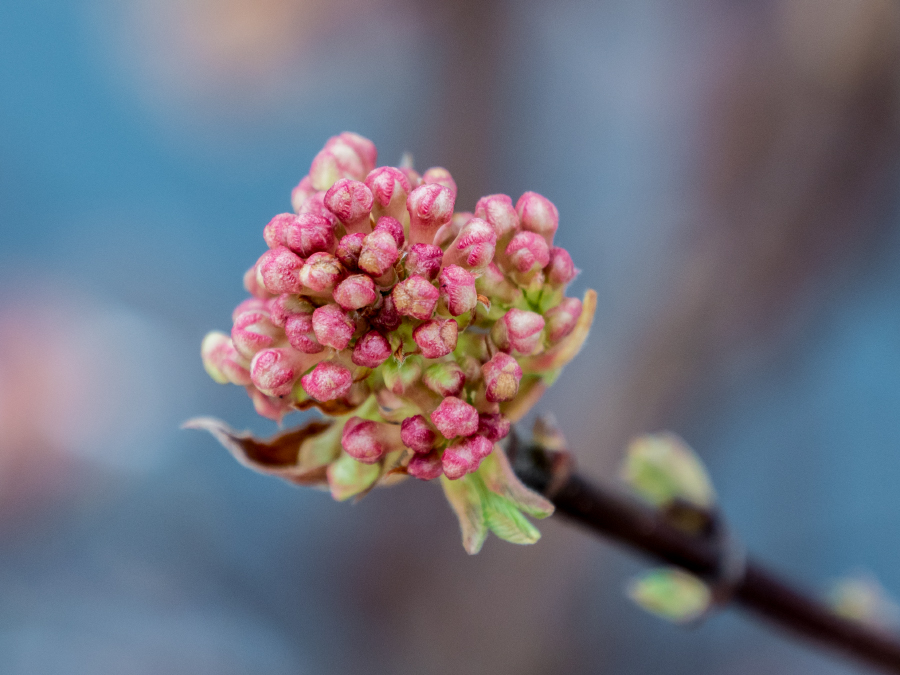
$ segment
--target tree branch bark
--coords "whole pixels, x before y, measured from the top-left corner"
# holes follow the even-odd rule
[[[567,468],[567,464],[554,460],[554,454],[534,447],[520,449],[513,457],[515,472],[525,484],[548,497],[555,505],[558,513],[601,535],[653,559],[678,566],[701,577],[716,578],[723,560],[723,553],[716,542],[706,537],[692,535],[673,526],[662,513],[627,495],[593,484]],[[744,573],[733,588],[732,601],[760,617],[805,638],[854,657],[861,662],[885,672],[900,673],[900,638],[871,625],[842,618],[827,606],[767,569],[752,559],[748,559]]]

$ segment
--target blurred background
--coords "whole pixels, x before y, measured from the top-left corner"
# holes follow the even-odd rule
[[[205,332],[230,326],[230,311],[244,296],[240,277],[263,249],[262,228],[272,215],[290,209],[290,192],[328,136],[350,129],[373,139],[385,165],[412,151],[418,168],[445,165],[460,184],[459,209],[471,209],[481,194],[535,190],[554,200],[561,213],[560,240],[583,271],[571,294],[598,289],[598,315],[588,345],[537,409],[555,413],[585,474],[611,482],[629,437],[668,428],[683,436],[707,462],[732,524],[757,556],[819,593],[839,576],[863,570],[900,596],[900,29],[900,6],[891,0],[603,0],[450,0],[440,3],[383,0],[6,0],[0,4],[0,671],[13,674],[492,673],[842,674],[855,671],[730,610],[689,631],[644,614],[624,597],[624,584],[644,563],[555,519],[542,524],[543,540],[531,548],[490,540],[476,558],[463,553],[454,519],[437,486],[410,482],[351,505],[250,473],[206,435],[177,429],[186,418],[209,413],[267,436],[275,425],[255,416],[244,391],[214,384],[203,371],[198,348]]]

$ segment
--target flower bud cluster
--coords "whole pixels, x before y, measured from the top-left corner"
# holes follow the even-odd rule
[[[328,480],[349,481],[345,456],[379,469],[375,478],[405,473],[426,481],[442,476],[454,480],[476,471],[518,418],[579,348],[591,320],[580,299],[564,297],[565,288],[577,272],[567,251],[553,244],[560,217],[555,206],[541,195],[528,191],[515,202],[505,194],[482,197],[471,212],[456,212],[456,185],[447,169],[435,167],[420,175],[410,168],[377,167],[377,149],[369,140],[347,131],[329,140],[291,195],[294,212],[276,215],[262,230],[267,249],[245,275],[244,284],[251,296],[235,309],[231,334],[209,333],[201,346],[205,367],[214,380],[246,387],[260,415],[279,420],[293,410],[315,407],[337,419],[341,453],[328,459]]]

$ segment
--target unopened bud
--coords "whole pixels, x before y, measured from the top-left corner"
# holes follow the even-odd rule
[[[243,278],[243,285],[246,290],[257,299],[265,300],[270,298],[274,295],[266,289],[259,274],[258,265],[259,260],[245,272]]]
[[[494,325],[490,336],[498,348],[504,351],[513,350],[527,355],[533,353],[538,347],[545,322],[542,316],[534,312],[512,308]]]
[[[277,326],[284,327],[289,317],[294,315],[301,314],[311,315],[314,308],[310,302],[295,294],[289,294],[285,293],[273,298],[268,302],[267,306],[272,322]]]
[[[250,359],[261,350],[271,347],[279,336],[280,331],[271,321],[268,312],[260,311],[247,311],[238,316],[234,322],[231,335],[235,349],[245,358]]]
[[[522,370],[515,358],[503,352],[497,352],[489,361],[482,366],[482,372],[485,383],[487,400],[493,403],[503,402],[513,400],[518,392],[518,388],[523,374]]]
[[[454,362],[441,362],[432,365],[426,369],[422,377],[422,381],[430,390],[443,397],[452,396],[459,396],[463,389],[466,379],[463,369]]]
[[[458,326],[455,319],[439,320],[430,320],[417,327],[413,332],[413,338],[425,358],[432,359],[440,358],[450,353],[456,348],[458,335]]]
[[[298,211],[298,215],[313,215],[323,218],[334,227],[338,222],[337,217],[326,207],[325,202],[326,191],[317,191],[307,199]]]
[[[476,290],[487,297],[493,302],[503,305],[513,305],[522,297],[522,291],[517,285],[510,281],[495,263],[491,263],[480,277],[476,278]]]
[[[320,216],[308,213],[298,215],[292,214],[281,214],[274,217],[264,229],[264,239],[269,247],[285,246],[302,257],[307,257],[317,252],[329,252],[334,250],[335,242],[333,231],[333,224],[328,220]]]
[[[241,385],[249,385],[251,381],[250,374],[246,362],[236,350],[230,338],[223,333],[216,331],[206,335],[201,346],[201,355],[205,370],[215,382],[222,384],[231,383]]]
[[[356,365],[369,368],[376,368],[386,361],[392,354],[391,346],[385,337],[380,333],[374,330],[368,332],[357,341],[352,352],[352,362]]]
[[[237,306],[232,313],[232,321],[245,312],[250,311],[270,311],[269,309],[270,303],[276,299],[266,300],[259,298],[253,297],[246,299],[237,305]]]
[[[314,158],[310,171],[311,182],[317,190],[326,190],[337,180],[344,177],[362,180],[374,167],[377,160],[377,151],[371,141],[351,132],[345,132],[329,139],[322,150]]]
[[[457,236],[447,249],[443,259],[443,265],[456,264],[470,271],[475,275],[479,275],[483,272],[493,259],[497,237],[493,227],[483,220],[478,218],[472,218],[460,231]]]
[[[545,316],[547,323],[549,342],[554,343],[569,335],[574,329],[582,312],[582,301],[576,298],[565,298],[556,306],[546,312]]]
[[[408,178],[401,170],[393,167],[379,167],[370,172],[364,182],[373,194],[373,213],[376,217],[389,216],[402,221],[407,217],[406,206],[406,201],[411,188]]]
[[[275,397],[267,396],[251,385],[247,387],[247,391],[253,403],[256,413],[262,416],[280,422],[282,418],[293,410],[288,400]]]
[[[428,481],[438,478],[443,474],[442,461],[436,451],[428,454],[417,454],[410,459],[407,469],[408,474],[418,479]]]
[[[506,437],[509,433],[511,429],[511,421],[501,414],[493,414],[481,413],[479,416],[479,424],[477,434],[485,438],[492,443],[496,443]]]
[[[432,422],[445,438],[451,439],[458,436],[469,436],[476,433],[478,425],[478,411],[471,405],[456,397],[446,397],[430,417]]]
[[[404,445],[417,453],[429,453],[432,449],[436,439],[436,434],[423,415],[416,415],[404,419],[401,425],[401,439]]]
[[[440,298],[443,304],[452,316],[459,316],[474,309],[477,303],[477,294],[474,276],[463,268],[456,265],[448,265],[441,270],[439,277],[439,288]]]
[[[455,443],[446,449],[442,458],[442,466],[444,474],[453,481],[477,470],[482,460],[492,452],[493,444],[482,436],[471,436]]]
[[[390,359],[383,364],[382,373],[385,384],[390,391],[399,396],[403,395],[409,388],[419,380],[422,370],[420,359],[414,356],[407,358],[401,363],[394,359]]]
[[[348,276],[334,289],[333,298],[342,308],[349,311],[363,308],[376,302],[378,295],[375,289],[374,283],[369,276],[362,274]]]
[[[417,319],[424,320],[430,319],[436,306],[439,296],[439,290],[421,276],[414,275],[398,283],[393,289],[391,295],[398,313],[405,316],[410,316]]]
[[[374,230],[375,232],[384,231],[390,233],[399,249],[403,247],[405,242],[404,228],[400,221],[392,217],[384,216],[377,220]]]
[[[552,245],[554,235],[558,227],[559,215],[557,208],[550,200],[534,192],[526,192],[519,199],[516,205],[516,209],[519,217],[522,230],[534,232],[542,236],[548,245]]]
[[[349,392],[353,382],[352,374],[348,369],[338,364],[330,362],[319,362],[312,371],[301,378],[301,385],[308,395],[317,401],[324,402],[344,397]]]
[[[442,167],[432,167],[425,172],[422,176],[422,184],[438,184],[444,186],[450,190],[455,201],[458,192],[456,184],[449,171]]]
[[[512,239],[504,252],[509,263],[509,268],[513,276],[522,283],[526,282],[545,267],[550,261],[549,249],[545,240],[539,234],[528,231],[517,233]]]
[[[446,187],[436,184],[423,184],[412,191],[407,200],[407,207],[410,217],[410,235],[409,239],[411,244],[423,243],[432,244],[439,228],[450,220],[453,213],[455,199],[451,191]]]
[[[483,197],[476,203],[475,216],[488,222],[494,229],[497,234],[498,246],[501,246],[504,250],[509,241],[519,230],[519,217],[509,195],[497,194]]]
[[[370,214],[373,203],[373,197],[371,192],[365,184],[359,181],[344,178],[337,181],[327,192],[325,196],[325,205],[343,224],[348,234],[359,232],[367,233],[371,231],[370,222]]]
[[[344,267],[349,270],[354,271],[358,270],[359,259],[363,246],[363,242],[366,236],[365,233],[357,232],[359,233],[348,234],[341,238],[335,251],[335,255]]]
[[[309,176],[305,176],[292,191],[291,196],[291,203],[295,213],[299,213],[305,203],[316,191]]]
[[[250,371],[253,384],[264,394],[271,396],[284,396],[290,393],[294,383],[302,371],[298,354],[291,349],[283,348],[261,350],[257,353],[251,363]]]
[[[390,332],[395,330],[402,324],[402,317],[397,310],[393,300],[393,296],[389,294],[383,297],[383,301],[381,307],[376,316],[371,319],[372,325],[386,332]]]
[[[557,288],[564,287],[575,278],[578,272],[574,265],[570,255],[566,249],[559,247],[554,247],[550,249],[550,259],[548,267],[546,271],[546,279],[550,286]]]
[[[380,428],[381,423],[353,416],[347,421],[344,427],[341,440],[341,444],[345,452],[359,461],[368,464],[372,464],[378,461],[387,451],[387,445],[384,441],[384,434]]]
[[[443,255],[443,251],[440,247],[430,244],[416,244],[411,246],[407,255],[404,261],[404,266],[407,272],[408,276],[418,275],[430,281],[436,279],[441,269]]]
[[[343,276],[344,270],[335,256],[328,253],[315,253],[307,259],[306,263],[299,273],[299,278],[303,286],[303,293],[307,295],[315,295],[320,297],[330,295]]]
[[[288,316],[285,322],[284,330],[288,340],[292,347],[300,352],[308,354],[315,354],[323,351],[324,347],[318,340],[314,331],[313,326],[312,308],[310,305],[310,311],[306,313],[298,313]]]
[[[312,315],[312,327],[319,344],[339,350],[345,349],[351,340],[356,328],[355,324],[343,310],[335,304],[328,304],[315,309]]]
[[[394,264],[399,260],[400,254],[395,240],[391,233],[385,230],[377,230],[366,235],[358,263],[360,269],[375,277],[380,277],[393,269]]]
[[[264,253],[257,263],[257,281],[270,293],[276,295],[284,293],[298,293],[302,289],[301,274],[304,267],[303,262],[298,256],[285,247],[279,246]]]

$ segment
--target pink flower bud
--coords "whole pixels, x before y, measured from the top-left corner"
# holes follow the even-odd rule
[[[326,361],[318,363],[312,371],[301,377],[301,384],[306,393],[314,399],[321,402],[329,401],[344,397],[349,392],[353,382],[352,374],[348,369],[338,364]]]
[[[399,260],[400,254],[395,240],[391,233],[385,230],[371,232],[366,236],[358,263],[360,269],[375,277],[379,277],[392,270],[395,263]]]
[[[373,197],[371,192],[365,184],[359,181],[344,178],[337,181],[327,192],[325,196],[325,205],[344,225],[347,233],[362,232],[367,233],[371,231],[370,220],[370,214],[373,203]]]
[[[402,166],[396,167],[402,172],[409,182],[411,189],[413,190],[422,184],[422,180],[421,175],[410,166]],[[407,158],[404,155],[404,160]]]
[[[313,324],[312,307],[310,305],[310,311],[306,313],[298,313],[287,316],[284,328],[285,333],[289,342],[293,348],[302,353],[309,354],[315,354],[323,351],[324,347],[318,340],[313,328]]]
[[[290,393],[294,383],[302,371],[297,353],[290,349],[276,348],[278,349],[266,349],[257,353],[252,360],[250,370],[252,382],[262,393],[268,396],[284,396]]]
[[[212,332],[205,336],[201,346],[201,355],[205,369],[212,379],[218,383],[225,384],[229,382],[240,385],[249,385],[251,380],[246,360],[237,352],[230,338],[222,332]]]
[[[428,481],[438,478],[443,474],[442,461],[436,451],[428,454],[417,454],[411,458],[407,467],[407,473],[412,476],[418,479]]]
[[[374,326],[386,332],[390,332],[395,330],[402,324],[402,317],[397,310],[391,294],[384,296],[382,305],[378,313],[371,321]]]
[[[267,306],[272,322],[277,326],[284,327],[289,317],[294,315],[301,314],[311,315],[314,308],[311,304],[300,296],[293,294],[282,294],[268,301]]]
[[[240,303],[238,305],[232,312],[232,321],[245,312],[250,311],[269,311],[269,305],[275,299],[267,300],[269,301],[259,298],[253,297],[246,299]]]
[[[502,402],[513,400],[518,392],[518,388],[523,374],[522,370],[515,358],[503,352],[497,352],[491,359],[482,366],[482,372],[485,383],[487,400],[493,403]]]
[[[480,277],[476,278],[476,290],[487,297],[492,301],[505,305],[515,304],[523,295],[522,290],[508,279],[495,263],[491,263]]]
[[[550,249],[550,259],[548,267],[546,271],[546,279],[550,286],[556,288],[564,287],[575,278],[578,272],[574,265],[570,255],[566,249],[559,247],[554,247]]]
[[[393,289],[391,295],[398,314],[422,320],[430,319],[436,306],[439,296],[439,291],[430,283],[421,276],[414,275],[398,283]]]
[[[303,286],[303,294],[313,294],[321,296],[330,295],[343,276],[344,270],[335,256],[331,254],[321,252],[314,254],[307,259],[306,263],[299,272],[299,279]]]
[[[353,271],[358,270],[359,257],[362,251],[364,241],[366,234],[359,232],[357,233],[349,234],[342,237],[336,249],[335,254],[338,259],[346,269]]]
[[[488,222],[497,232],[498,244],[505,245],[519,230],[519,219],[510,197],[503,194],[484,196],[476,203],[475,216]]]
[[[323,148],[314,159],[310,171],[311,182],[317,190],[326,190],[337,180],[344,177],[362,180],[375,166],[377,159],[377,150],[372,142],[359,135],[349,132],[345,132],[328,140]]]
[[[343,310],[335,304],[328,304],[314,310],[312,317],[312,327],[319,344],[339,350],[345,349],[351,340],[356,328],[355,324]]]
[[[401,425],[401,439],[404,445],[417,453],[429,453],[433,448],[436,438],[436,434],[423,415],[416,415],[404,419]]]
[[[326,207],[325,202],[326,191],[317,191],[307,199],[298,211],[298,215],[304,215],[304,214],[317,216],[323,218],[334,227],[338,222],[337,217]]]
[[[460,231],[457,236],[447,249],[443,259],[443,265],[456,264],[479,276],[493,259],[497,237],[494,228],[485,221],[478,218],[472,218]]]
[[[411,246],[407,255],[404,261],[404,265],[407,272],[408,276],[418,275],[430,281],[436,279],[441,268],[443,256],[443,251],[440,247],[430,244],[416,244]]]
[[[457,186],[449,171],[442,167],[432,167],[425,172],[422,176],[422,184],[438,184],[444,186],[450,190],[455,201],[457,194]]]
[[[356,343],[353,350],[351,360],[356,365],[369,368],[376,368],[386,361],[392,354],[391,346],[385,337],[379,332],[372,330],[363,335]]]
[[[544,317],[534,312],[513,308],[508,311],[494,326],[491,332],[491,337],[498,348],[504,351],[514,350],[523,354],[531,354],[537,349],[545,323]]]
[[[477,470],[482,460],[489,455],[493,448],[492,443],[482,436],[471,436],[455,443],[446,449],[442,458],[442,466],[444,474],[453,481]]]
[[[509,263],[508,268],[516,279],[521,282],[525,282],[543,269],[550,261],[549,249],[545,240],[539,234],[528,231],[517,233],[512,239],[504,252]]]
[[[370,172],[365,180],[365,184],[371,191],[373,195],[373,213],[376,217],[389,216],[399,220],[406,218],[406,201],[411,188],[408,178],[401,170],[393,167],[379,167]]]
[[[268,291],[263,284],[258,270],[259,260],[258,262],[246,271],[243,277],[243,282],[244,288],[256,298],[264,300],[271,298],[273,294]]]
[[[263,253],[257,264],[257,281],[270,293],[276,295],[284,293],[298,293],[302,289],[301,274],[304,267],[303,262],[298,256],[285,247],[280,246]]]
[[[380,423],[353,416],[347,421],[344,427],[341,440],[341,445],[346,453],[362,463],[373,464],[383,456],[387,450],[387,445],[384,441]]]
[[[374,232],[385,231],[390,233],[399,249],[403,247],[405,241],[404,228],[400,221],[392,217],[385,216],[378,219],[374,229]]]
[[[509,433],[511,429],[511,421],[501,414],[489,414],[481,413],[479,416],[479,424],[477,434],[485,438],[492,443],[496,443],[506,437]]]
[[[457,436],[469,436],[476,433],[478,425],[478,411],[471,405],[456,397],[446,397],[430,417],[432,422],[445,438],[451,439]]]
[[[453,213],[455,199],[451,191],[446,187],[436,184],[424,184],[412,190],[407,200],[407,210],[410,216],[410,244],[424,243],[431,244],[439,228],[450,220]]]
[[[564,298],[557,306],[552,308],[545,313],[548,330],[548,339],[552,344],[569,335],[574,329],[582,312],[582,301],[576,298]]]
[[[558,227],[559,215],[557,208],[550,200],[534,192],[526,192],[519,199],[516,206],[522,229],[528,231],[534,232],[542,236],[548,245],[552,245],[554,235]]]
[[[335,240],[333,232],[333,224],[325,218],[309,213],[304,213],[299,215],[289,214],[281,214],[274,217],[264,229],[264,237],[268,247],[273,248],[282,245],[288,248],[302,257],[307,257],[317,252],[332,251],[335,245]]]
[[[459,396],[463,389],[466,379],[463,369],[454,362],[441,362],[432,365],[425,370],[422,380],[428,389],[443,397],[452,396]]]
[[[309,176],[305,176],[292,191],[291,196],[291,202],[295,213],[299,213],[305,203],[316,191]]]
[[[449,265],[441,270],[439,277],[439,288],[440,298],[444,305],[452,316],[459,316],[474,309],[477,303],[477,294],[474,276],[464,269],[456,265]]]
[[[376,302],[378,298],[378,294],[375,290],[374,282],[369,276],[362,274],[348,276],[335,289],[333,295],[334,300],[344,309],[349,311],[363,308]]]
[[[293,410],[289,402],[285,399],[267,396],[251,385],[246,388],[258,415],[280,422],[282,418]]]
[[[450,353],[456,348],[458,336],[458,325],[454,319],[445,320],[429,320],[413,330],[413,338],[425,358],[432,359],[440,358]]]
[[[250,359],[261,350],[271,347],[280,335],[279,329],[271,322],[268,312],[262,311],[247,311],[238,316],[234,322],[231,335],[235,349],[245,358]]]

